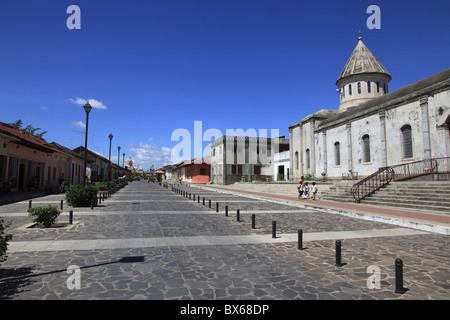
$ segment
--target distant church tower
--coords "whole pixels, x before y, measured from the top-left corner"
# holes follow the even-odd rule
[[[338,78],[335,84],[339,87],[340,97],[340,103],[339,110],[346,110],[347,108],[355,106],[386,93],[388,93],[388,83],[392,78],[390,74],[369,50],[362,41],[361,32],[359,32],[359,40],[357,45]]]

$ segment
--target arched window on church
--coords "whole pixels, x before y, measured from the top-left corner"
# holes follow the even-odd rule
[[[363,147],[363,162],[370,162],[370,138],[367,134],[362,137]]]
[[[299,153],[297,150],[295,153],[295,166],[296,170],[299,170]]]
[[[335,142],[334,146],[335,158],[335,164],[336,166],[340,165],[340,144],[339,142]]]
[[[349,86],[349,95],[352,95],[352,87],[350,83]]]
[[[361,94],[361,83],[359,82],[358,81],[357,86],[358,94]]]
[[[306,168],[309,169],[310,167],[310,150],[308,149],[306,149]]]
[[[371,82],[369,82],[371,81],[367,82],[367,89],[368,93],[371,93]]]
[[[377,93],[380,93],[380,85],[378,81],[377,84]]]
[[[403,158],[411,158],[413,157],[412,138],[411,126],[409,125],[404,125],[401,129],[402,135]]]

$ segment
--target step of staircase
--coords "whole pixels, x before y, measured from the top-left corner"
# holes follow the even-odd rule
[[[425,181],[418,181],[414,182],[393,182],[379,190],[360,202],[363,204],[396,207],[406,209],[422,210],[450,214],[450,182],[446,181],[433,182]],[[355,201],[351,194],[351,186],[338,183],[320,194],[320,198],[324,200],[343,202],[353,202]]]

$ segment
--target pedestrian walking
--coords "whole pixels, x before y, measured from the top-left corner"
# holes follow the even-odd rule
[[[302,199],[303,194],[304,190],[304,178],[302,175],[299,181],[299,183],[297,187],[298,193],[298,198],[301,199]]]
[[[350,170],[348,170],[347,177],[348,175],[348,179],[350,182],[353,178],[352,171]]]
[[[316,200],[316,195],[318,191],[318,189],[314,181],[312,184],[311,193],[312,191],[312,199],[315,200]]]
[[[305,182],[304,186],[303,199],[308,199],[309,193],[309,187],[308,182]]]

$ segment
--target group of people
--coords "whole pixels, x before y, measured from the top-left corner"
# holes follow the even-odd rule
[[[316,182],[312,182],[312,186],[307,185],[309,183],[304,181],[304,177],[302,176],[299,181],[299,185],[297,186],[298,194],[298,198],[301,199],[306,199],[311,198],[316,201],[316,195],[318,191],[318,189],[315,183]]]

